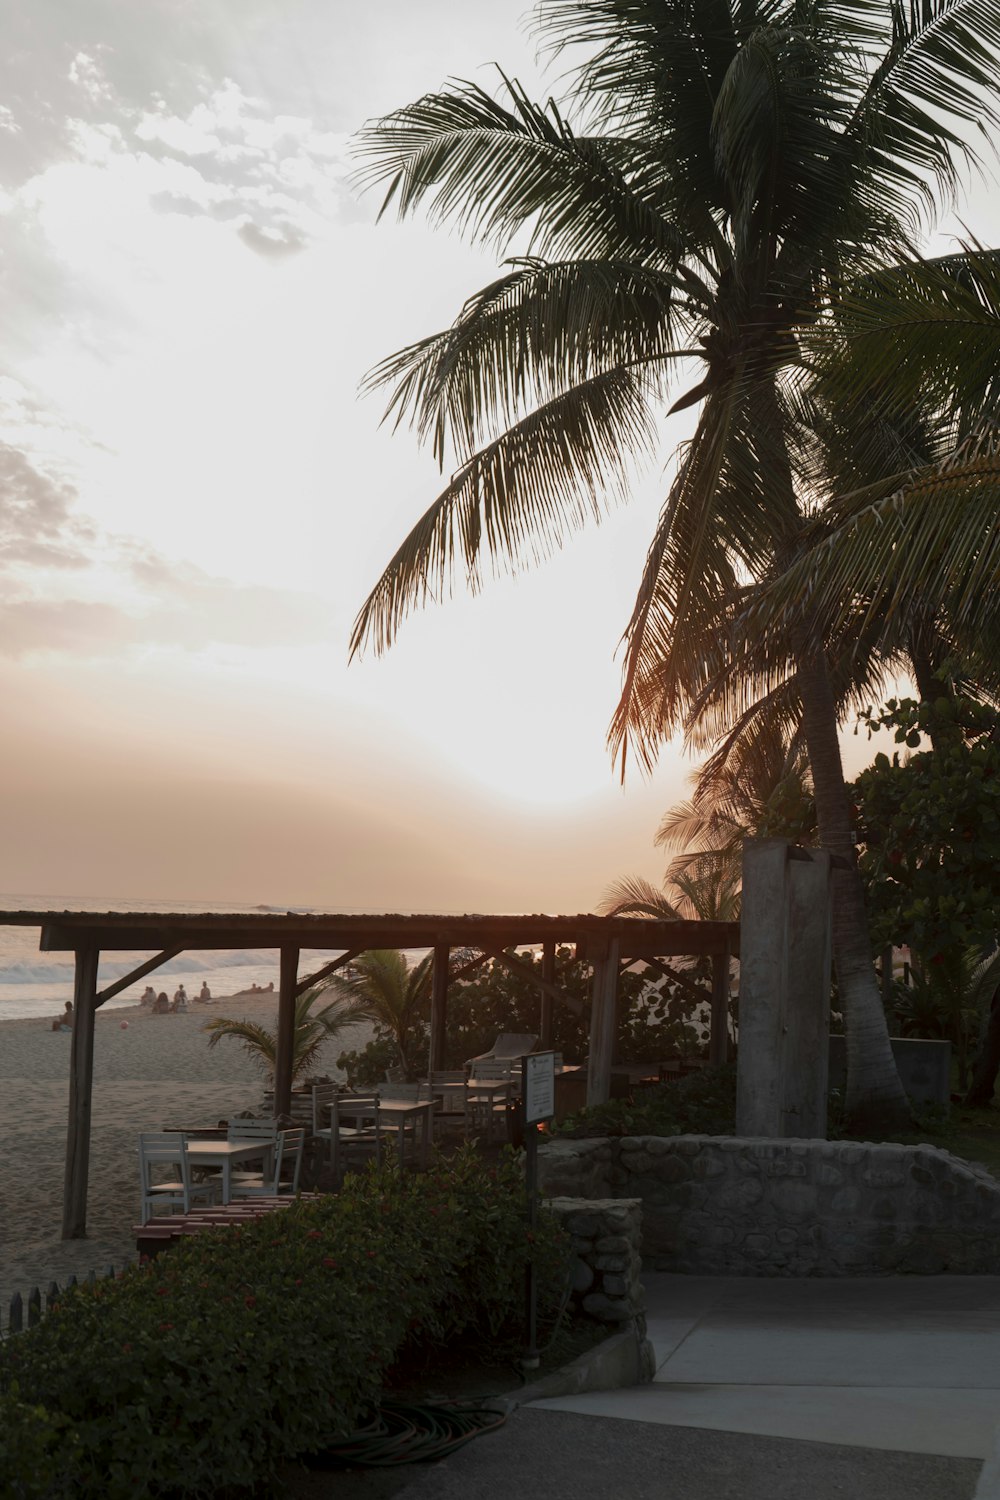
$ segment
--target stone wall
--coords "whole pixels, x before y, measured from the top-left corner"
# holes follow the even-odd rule
[[[548,1199],[545,1206],[556,1215],[572,1238],[574,1257],[572,1268],[572,1297],[585,1313],[603,1322],[620,1323],[642,1315],[643,1305],[641,1237],[642,1233],[642,1204],[636,1199],[609,1198],[588,1200],[573,1196]]]
[[[679,1136],[550,1141],[539,1154],[542,1192],[563,1197],[641,1200],[643,1258],[652,1269],[708,1274],[815,1275],[955,1272],[1000,1274],[1000,1184],[984,1169],[934,1147],[804,1140]]]

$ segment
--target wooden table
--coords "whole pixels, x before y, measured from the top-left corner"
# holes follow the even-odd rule
[[[222,1202],[227,1205],[231,1199],[231,1171],[233,1163],[248,1162],[262,1157],[270,1148],[271,1143],[265,1140],[246,1139],[237,1141],[197,1138],[188,1140],[186,1148],[189,1161],[194,1166],[220,1166],[222,1176]]]

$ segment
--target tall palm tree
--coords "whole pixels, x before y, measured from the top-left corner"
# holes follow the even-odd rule
[[[934,440],[898,446],[874,476],[868,463],[845,464],[832,487],[833,496],[803,553],[753,601],[748,622],[759,654],[762,636],[782,640],[808,596],[823,613],[838,651],[860,600],[884,651],[907,639],[919,692],[924,699],[941,693],[933,675],[942,658],[960,656],[978,687],[995,697],[1000,689],[1000,592],[1000,309],[1000,251],[974,248],[967,253],[905,263],[862,278],[842,301],[837,316],[816,341],[823,384],[840,401],[848,390],[856,410],[864,410],[867,432],[881,435],[912,423],[914,411],[930,413]],[[859,422],[851,424],[856,456]]]
[[[701,368],[670,409],[699,408],[695,435],[682,452],[652,541],[625,639],[624,687],[610,736],[623,768],[630,753],[649,766],[703,685],[706,654],[715,649],[720,603],[743,583],[777,571],[797,555],[813,501],[799,466],[796,420],[784,377],[800,360],[800,339],[827,313],[846,277],[912,256],[912,239],[938,188],[953,188],[968,126],[998,123],[1000,13],[991,0],[539,0],[538,27],[569,69],[567,102],[540,107],[507,79],[499,101],[473,84],[456,84],[372,123],[360,138],[368,181],[383,183],[403,215],[416,207],[516,256],[500,278],[466,303],[452,327],[401,351],[372,372],[372,384],[392,386],[389,413],[412,422],[443,464],[454,451],[454,476],[394,555],[358,615],[351,647],[387,648],[411,607],[448,591],[457,565],[475,590],[481,582],[483,554],[510,568],[549,552],[632,482],[634,459],[655,453],[661,412],[676,392],[676,371],[694,358]],[[849,867],[836,879],[835,952],[848,1036],[847,1113],[859,1124],[905,1112],[875,980],[841,763],[836,705],[820,616],[795,623],[788,641],[815,790],[821,840]]]
[[[393,1038],[398,1057],[398,1064],[405,1078],[412,1078],[418,1062],[414,1052],[414,1033],[425,1011],[430,992],[433,957],[429,952],[414,968],[409,968],[405,953],[395,949],[379,950],[366,950],[352,961],[350,973],[335,973],[324,982],[325,988],[332,991],[358,1015],[377,1024]]]
[[[320,990],[315,988],[303,992],[296,998],[293,1040],[292,1082],[307,1074],[314,1065],[325,1043],[335,1038],[344,1028],[368,1018],[359,1007],[341,999],[316,1009]],[[209,1048],[215,1048],[223,1038],[231,1038],[241,1043],[245,1052],[273,1082],[277,1050],[277,1033],[258,1023],[245,1019],[218,1017],[204,1023],[201,1029],[209,1034]]]

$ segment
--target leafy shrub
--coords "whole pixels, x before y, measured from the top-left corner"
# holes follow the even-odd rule
[[[269,1481],[279,1461],[318,1448],[352,1429],[377,1399],[384,1372],[407,1343],[448,1341],[466,1330],[488,1337],[514,1329],[521,1311],[525,1263],[533,1251],[547,1302],[553,1308],[560,1295],[564,1261],[560,1230],[542,1213],[531,1245],[524,1225],[524,1177],[514,1156],[488,1169],[470,1148],[423,1176],[401,1175],[389,1166],[349,1180],[341,1194],[298,1205],[239,1227],[200,1232],[118,1279],[75,1288],[41,1324],[0,1347],[0,1430],[5,1432],[0,1494],[23,1500],[200,1496]],[[59,1445],[59,1423],[66,1423],[73,1442]]]
[[[731,1063],[720,1067],[707,1068],[674,1081],[644,1088],[625,1098],[614,1100],[579,1111],[554,1128],[556,1134],[577,1137],[648,1135],[670,1136],[684,1134],[731,1135],[735,1129],[736,1093],[736,1064]]]

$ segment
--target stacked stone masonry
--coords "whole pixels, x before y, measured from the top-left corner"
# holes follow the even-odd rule
[[[650,1269],[691,1273],[765,1275],[869,1275],[895,1273],[1000,1273],[1000,1183],[984,1168],[958,1159],[935,1147],[812,1140],[677,1136],[552,1141],[540,1152],[540,1180],[545,1194],[566,1198],[617,1199],[641,1203],[642,1257]]]
[[[572,1298],[583,1311],[601,1322],[621,1324],[634,1319],[643,1333],[642,1312],[643,1306],[641,1238],[641,1204],[636,1200],[613,1198],[591,1200],[557,1197],[547,1200],[546,1207],[557,1216],[572,1239],[574,1255],[572,1267]]]

